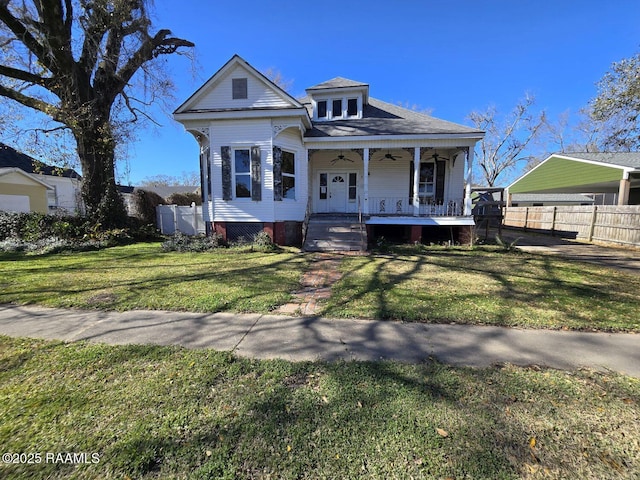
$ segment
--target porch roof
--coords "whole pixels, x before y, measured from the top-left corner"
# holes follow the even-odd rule
[[[388,135],[416,135],[425,134],[429,135],[438,134],[446,135],[451,134],[461,134],[480,139],[485,133],[474,128],[443,120],[388,103],[374,98],[369,98],[368,104],[364,105],[363,118],[359,119],[338,120],[332,121],[312,122],[312,128],[306,131],[305,138],[340,137]],[[310,117],[312,117],[312,107],[310,98],[305,97],[298,100],[308,109]]]

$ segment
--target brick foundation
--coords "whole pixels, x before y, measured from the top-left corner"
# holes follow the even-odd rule
[[[280,221],[278,222],[267,222],[261,223],[263,231],[267,233],[276,245],[301,246],[302,238],[302,222],[286,221]],[[212,231],[216,234],[220,235],[225,241],[229,240],[227,233],[227,227],[229,224],[233,226],[234,224],[230,222],[213,222]]]
[[[222,237],[222,239],[226,241],[227,240],[226,223],[227,222],[216,222],[212,225],[214,225],[214,232]]]
[[[422,226],[418,225],[413,225],[411,226],[410,239],[410,243],[421,243],[422,239]]]

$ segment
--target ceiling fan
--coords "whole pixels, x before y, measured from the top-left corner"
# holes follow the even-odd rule
[[[353,163],[353,160],[350,159],[343,155],[343,154],[342,150],[340,153],[335,159],[331,160],[331,163],[334,164],[338,162],[339,161],[347,161]]]
[[[433,153],[432,158],[434,161],[438,161],[438,160],[441,156],[436,152],[438,151],[434,151],[434,155]],[[449,158],[443,157],[442,156],[441,160],[449,160]]]
[[[382,157],[381,157],[380,161],[387,159],[394,161],[395,161],[402,158],[401,156],[391,154],[389,151]]]

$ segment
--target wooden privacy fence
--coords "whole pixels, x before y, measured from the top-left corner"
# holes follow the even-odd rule
[[[163,234],[172,234],[178,231],[190,235],[196,235],[205,233],[205,225],[202,214],[202,206],[197,206],[193,204],[190,206],[164,205],[160,205],[156,207],[157,221],[157,226]]]
[[[617,243],[625,245],[640,246],[640,205],[626,206],[559,206],[537,207],[508,207],[504,209],[503,225],[507,227],[521,228],[525,230],[540,231],[556,235],[594,241]]]

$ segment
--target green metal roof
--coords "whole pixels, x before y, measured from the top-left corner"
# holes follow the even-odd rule
[[[618,166],[607,166],[587,162],[552,156],[537,167],[513,183],[509,188],[510,193],[554,192],[579,190],[583,192],[591,191],[589,187],[609,182],[618,182],[622,179],[624,170]]]

